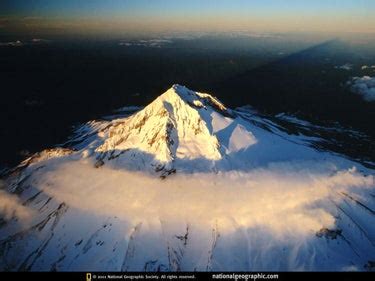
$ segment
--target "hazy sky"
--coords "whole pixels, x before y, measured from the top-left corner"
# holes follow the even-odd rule
[[[182,31],[227,31],[243,29],[254,31],[283,31],[352,32],[375,32],[375,0],[314,0],[310,1],[294,0],[194,0],[84,0],[0,0],[0,32],[49,33],[64,34],[77,33],[111,34],[133,32]]]

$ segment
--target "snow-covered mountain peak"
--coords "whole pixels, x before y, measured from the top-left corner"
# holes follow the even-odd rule
[[[174,85],[158,98],[162,101],[168,102],[172,104],[177,102],[178,103],[185,103],[190,106],[196,108],[205,108],[209,106],[213,109],[224,114],[230,114],[228,109],[217,99],[209,94],[196,92],[191,90],[184,86],[178,84],[174,84]]]
[[[145,165],[158,172],[167,173],[175,172],[175,161],[180,160],[187,161],[201,159],[212,164],[221,159],[223,154],[220,144],[214,132],[213,119],[216,115],[222,118],[230,115],[230,111],[217,99],[208,94],[192,91],[181,85],[175,84],[142,110],[131,116],[118,121],[115,125],[111,126],[103,137],[103,143],[95,151],[98,155],[97,167],[111,160],[117,159],[111,162],[117,165],[127,165],[138,166],[142,170]]]

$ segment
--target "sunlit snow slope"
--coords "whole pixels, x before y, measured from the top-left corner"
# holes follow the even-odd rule
[[[175,85],[144,108],[131,114],[119,113],[108,120],[92,121],[77,128],[75,135],[61,148],[46,150],[36,154],[5,175],[0,192],[0,270],[29,270],[130,271],[229,270],[375,270],[375,195],[374,170],[338,154],[316,148],[317,136],[290,133],[272,121],[263,118],[250,108],[228,109],[218,100],[210,95],[192,91],[180,85]]]

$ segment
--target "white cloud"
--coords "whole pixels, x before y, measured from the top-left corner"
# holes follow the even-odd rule
[[[362,70],[371,69],[375,69],[375,65],[370,65],[372,66],[367,65],[363,65],[361,68]]]
[[[0,46],[10,46],[17,47],[22,46],[25,44],[22,41],[18,40],[17,41],[5,42],[0,42]]]
[[[370,102],[375,101],[375,77],[365,76],[361,77],[354,77],[349,83],[353,92],[362,96],[364,100]]]
[[[6,220],[10,220],[13,217],[17,217],[17,218],[22,220],[26,220],[32,217],[33,213],[33,211],[26,207],[22,205],[17,196],[9,193],[3,190],[0,190],[0,217]],[[0,186],[4,184],[0,182]]]
[[[32,39],[27,41],[23,41],[19,40],[6,42],[0,42],[0,47],[2,46],[19,47],[26,45],[32,45],[41,44],[45,44],[50,42],[50,40],[39,38],[34,38]]]
[[[46,39],[40,38],[34,38],[31,40],[31,44],[37,44],[48,43],[51,41]]]
[[[125,47],[135,46],[160,48],[165,45],[168,44],[172,43],[172,41],[168,39],[150,39],[148,40],[144,40],[126,41],[120,41],[119,44],[121,46],[127,46]]]
[[[336,69],[340,69],[349,71],[350,70],[353,68],[353,64],[347,63],[346,64],[339,66],[335,66]]]
[[[142,173],[117,170],[104,166],[99,169],[94,169],[92,163],[83,163],[75,162],[56,167],[40,178],[40,187],[51,196],[76,208],[101,216],[117,216],[133,224],[143,221],[157,223],[162,220],[177,224],[185,221],[194,224],[196,228],[206,228],[214,223],[219,222],[222,232],[230,232],[234,230],[234,224],[245,228],[268,229],[276,237],[281,238],[291,233],[300,238],[306,235],[313,235],[323,227],[334,228],[335,218],[329,211],[332,204],[330,200],[336,196],[338,192],[363,187],[368,188],[374,184],[372,176],[365,177],[353,170],[345,170],[331,174],[330,169],[321,163],[278,163],[263,169],[258,169],[248,172],[222,172],[218,174],[203,173],[189,174],[178,174],[163,181],[158,178]]]

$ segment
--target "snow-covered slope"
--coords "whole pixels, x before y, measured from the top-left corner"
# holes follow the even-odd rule
[[[107,270],[113,271],[240,270],[373,270],[375,258],[375,201],[374,170],[335,153],[315,149],[318,137],[314,135],[292,134],[273,122],[262,117],[249,108],[230,110],[213,96],[192,91],[180,85],[175,85],[144,108],[133,113],[123,110],[108,120],[92,121],[77,128],[75,135],[61,148],[46,150],[26,160],[7,174],[0,192],[0,211],[3,218],[0,222],[0,270],[78,270],[82,271]]]

